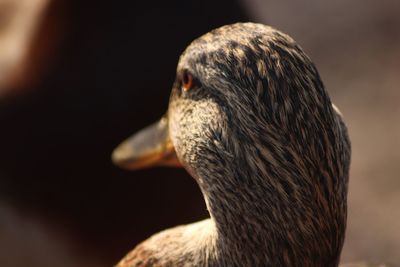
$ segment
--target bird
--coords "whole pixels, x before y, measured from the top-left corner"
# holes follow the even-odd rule
[[[113,152],[112,161],[120,167],[131,170],[157,166],[181,166],[194,178],[202,192],[210,217],[202,221],[165,230],[152,236],[138,245],[118,263],[117,267],[150,266],[219,266],[223,267],[248,266],[286,266],[335,267],[339,265],[346,230],[348,185],[351,156],[351,144],[343,116],[333,104],[316,67],[304,50],[288,35],[272,27],[256,23],[247,22],[226,25],[213,30],[194,40],[180,56],[166,114],[157,122],[140,131],[120,144]]]

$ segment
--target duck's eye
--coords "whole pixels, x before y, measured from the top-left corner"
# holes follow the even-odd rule
[[[185,92],[186,91],[190,90],[193,86],[193,77],[191,73],[189,71],[185,70],[183,73],[182,80],[182,88]]]

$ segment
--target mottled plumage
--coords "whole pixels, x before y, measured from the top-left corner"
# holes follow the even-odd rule
[[[191,225],[177,227],[157,234],[140,244],[119,263],[119,267],[138,266],[314,266],[334,267],[338,266],[346,228],[348,179],[350,160],[350,144],[346,128],[341,116],[333,106],[313,63],[300,47],[288,36],[268,26],[250,23],[240,23],[219,28],[193,41],[182,55],[177,68],[177,77],[173,86],[167,115],[170,140],[181,163],[197,182],[202,190],[211,218]],[[182,90],[182,75],[188,71],[194,78],[194,86],[189,90]]]

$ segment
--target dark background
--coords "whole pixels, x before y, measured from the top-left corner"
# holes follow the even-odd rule
[[[350,190],[350,208],[348,234],[343,255],[344,261],[400,261],[399,198],[400,98],[398,88],[400,64],[398,4],[393,1],[361,1],[329,3],[251,0],[233,1],[63,1],[48,1],[30,49],[25,74],[2,87],[4,93],[0,97],[0,266],[111,266],[136,244],[155,232],[179,224],[189,223],[206,217],[207,213],[200,191],[194,181],[184,170],[160,168],[131,172],[120,170],[111,164],[110,157],[113,148],[127,136],[158,119],[165,112],[178,58],[190,41],[215,27],[239,21],[258,21],[270,24],[292,35],[314,59],[333,99],[345,115],[353,142],[353,160]]]
[[[17,95],[5,96],[0,106],[0,164],[2,209],[18,218],[4,217],[5,226],[11,233],[2,233],[3,238],[8,236],[10,245],[0,241],[1,249],[0,266],[109,266],[115,263],[133,246],[153,233],[174,225],[192,222],[206,217],[207,213],[200,192],[195,183],[183,170],[162,168],[133,172],[123,171],[112,165],[110,158],[113,148],[127,136],[161,117],[167,109],[169,95],[179,55],[194,38],[216,27],[237,21],[249,20],[236,1],[127,1],[66,1],[62,3],[53,1],[48,8],[45,23],[55,25],[52,29],[44,28],[37,42],[43,42],[42,38],[53,38],[51,48],[53,54],[38,79],[21,88]],[[64,244],[53,247],[58,240]],[[49,37],[50,30],[58,33]],[[20,221],[15,225],[13,219]]]

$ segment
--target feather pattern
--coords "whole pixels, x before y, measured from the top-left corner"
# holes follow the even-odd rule
[[[201,222],[168,230],[157,234],[139,245],[119,263],[119,267],[148,266],[318,266],[334,267],[338,266],[346,228],[348,179],[350,162],[350,143],[346,127],[337,109],[333,107],[315,66],[298,44],[288,36],[268,26],[251,23],[238,23],[216,29],[193,41],[182,55],[177,68],[177,77],[172,89],[168,113],[169,133],[179,159],[199,185],[204,196],[211,218]],[[181,89],[181,76],[184,71],[188,71],[195,77],[195,88],[187,91]]]

